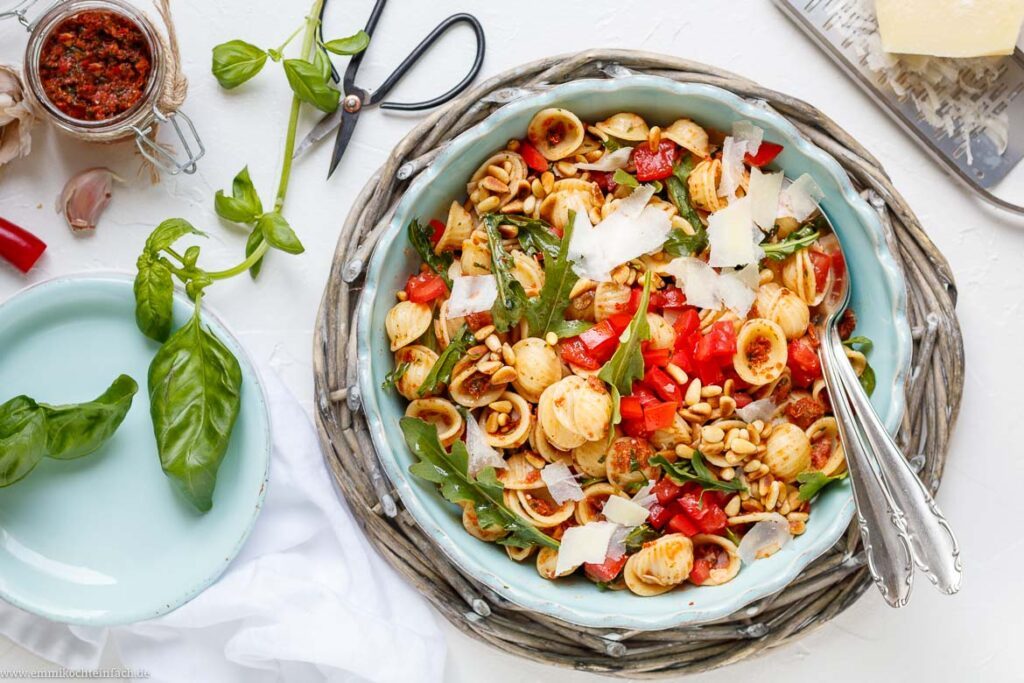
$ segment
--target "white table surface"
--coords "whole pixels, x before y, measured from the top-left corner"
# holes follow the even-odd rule
[[[375,86],[431,26],[453,12],[471,10],[483,21],[489,42],[483,77],[542,56],[600,46],[651,50],[715,64],[816,104],[878,156],[951,263],[960,289],[959,314],[966,342],[967,374],[963,406],[939,500],[961,536],[967,576],[961,595],[942,598],[921,580],[908,607],[893,612],[872,591],[839,617],[802,640],[759,659],[700,678],[709,681],[735,680],[771,671],[773,680],[894,680],[911,671],[922,680],[1022,680],[1020,643],[1024,635],[1024,589],[1018,576],[1024,559],[1024,540],[1009,507],[1024,476],[1019,411],[1024,372],[1019,348],[1024,330],[1024,222],[982,208],[936,166],[767,0],[693,0],[659,4],[600,0],[522,0],[517,3],[392,0],[364,62],[360,83]],[[212,197],[246,163],[264,197],[275,187],[290,95],[282,75],[271,67],[255,81],[229,94],[219,89],[209,72],[211,46],[236,37],[265,46],[277,46],[299,22],[308,3],[298,0],[181,0],[173,3],[190,90],[186,110],[194,119],[209,149],[198,173],[152,185],[136,175],[137,164],[129,151],[75,144],[42,127],[35,128],[33,156],[0,171],[0,215],[35,231],[51,245],[46,257],[28,277],[0,267],[0,300],[30,283],[78,270],[131,269],[151,226],[168,217],[183,216],[211,233],[203,261],[234,264],[245,239],[214,217]],[[311,332],[341,222],[358,190],[418,117],[367,112],[335,178],[325,183],[329,144],[296,166],[285,213],[308,249],[300,258],[272,254],[258,283],[241,278],[212,287],[208,298],[256,356],[269,360],[308,410],[312,407]],[[445,624],[450,644],[448,681],[480,681],[482,671],[491,682],[584,681],[594,677],[528,663],[476,643]],[[92,165],[107,165],[130,180],[119,188],[95,236],[73,236],[51,208],[62,185],[72,172]],[[462,28],[442,42],[395,95],[407,100],[431,95],[460,77],[469,64],[470,33]],[[333,1],[329,8],[326,35],[340,37],[362,26],[372,0]],[[56,668],[0,638],[0,670]],[[11,22],[0,24],[0,63],[20,62],[25,35]],[[1024,199],[1024,167],[1005,183],[1007,193]],[[108,652],[105,663],[115,665],[117,655]]]

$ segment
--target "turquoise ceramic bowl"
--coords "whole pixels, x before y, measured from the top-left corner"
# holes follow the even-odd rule
[[[585,579],[547,581],[538,575],[531,561],[520,565],[510,560],[500,546],[478,541],[463,530],[458,509],[442,500],[434,485],[411,477],[407,468],[414,460],[403,441],[397,422],[404,412],[405,399],[381,389],[382,378],[394,366],[384,327],[385,317],[406,277],[417,268],[416,257],[405,239],[405,227],[412,218],[444,217],[451,199],[464,197],[466,179],[495,150],[501,149],[509,139],[522,137],[533,114],[544,107],[559,106],[572,110],[586,120],[598,120],[619,111],[635,111],[653,123],[667,125],[682,115],[719,130],[729,130],[736,120],[751,120],[766,131],[766,138],[786,146],[777,162],[791,179],[809,172],[826,193],[821,205],[835,225],[848,259],[859,332],[876,341],[870,358],[878,378],[873,403],[890,431],[897,428],[904,408],[904,387],[912,351],[903,274],[888,248],[883,228],[875,212],[857,194],[836,160],[800,136],[796,128],[779,115],[715,87],[679,83],[655,77],[635,76],[609,80],[579,80],[511,103],[453,141],[411,185],[374,252],[359,310],[360,389],[373,440],[387,473],[409,511],[452,561],[507,599],[519,605],[583,626],[637,629],[659,629],[719,619],[786,586],[806,566],[835,543],[847,527],[855,510],[849,485],[833,486],[817,501],[806,531],[773,557],[745,566],[731,583],[714,587],[690,587],[652,598],[637,597],[627,591],[601,592]]]
[[[263,501],[270,456],[270,422],[262,385],[256,370],[238,342],[206,308],[203,319],[239,359],[243,376],[242,407],[228,452],[220,468],[213,509],[204,515],[193,510],[161,470],[149,410],[146,371],[159,345],[145,338],[135,327],[132,279],[126,275],[90,275],[59,278],[28,288],[0,306],[0,402],[23,393],[45,402],[68,403],[95,398],[121,373],[129,374],[141,385],[128,415],[116,434],[100,451],[79,460],[62,462],[46,459],[24,480],[0,491],[0,597],[24,609],[60,622],[105,626],[124,624],[155,617],[181,606],[215,581],[233,559],[249,534]],[[180,292],[175,299],[176,326],[186,321],[194,306]]]

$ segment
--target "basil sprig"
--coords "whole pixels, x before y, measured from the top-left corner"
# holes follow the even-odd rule
[[[212,72],[221,86],[226,89],[232,89],[251,79],[261,71],[265,64],[268,57],[268,52],[256,46],[241,40],[232,40],[214,47],[212,57]]]
[[[512,547],[527,548],[537,545],[558,549],[559,542],[541,532],[532,524],[505,506],[503,500],[503,487],[496,477],[493,466],[486,468],[475,478],[468,473],[468,453],[465,443],[459,440],[452,445],[450,453],[446,453],[438,438],[436,425],[416,418],[404,417],[399,422],[408,447],[419,460],[408,468],[413,475],[439,485],[442,496],[451,503],[472,505],[482,528],[501,528],[509,534],[497,542]]]
[[[106,391],[93,401],[82,403],[56,406],[40,403],[24,395],[13,398],[0,406],[0,488],[19,482],[30,474],[44,457],[61,460],[77,459],[96,452],[110,439],[120,426],[129,411],[139,385],[130,377],[121,374]]]
[[[650,463],[661,467],[667,476],[678,483],[696,482],[703,488],[731,492],[743,492],[748,489],[738,480],[727,481],[719,480],[705,465],[700,450],[693,453],[691,460],[681,460],[674,463],[670,462],[663,456],[658,455],[650,459]]]

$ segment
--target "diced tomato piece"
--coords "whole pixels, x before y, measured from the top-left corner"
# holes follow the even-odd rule
[[[699,314],[695,308],[690,308],[681,314],[677,319],[673,325],[676,335],[676,346],[678,350],[682,344],[688,341],[690,337],[699,329],[700,323]]]
[[[789,342],[787,365],[789,366],[793,383],[798,386],[806,387],[822,376],[820,361],[812,343],[806,336]]]
[[[763,140],[756,154],[757,155],[744,154],[744,161],[749,165],[760,168],[772,162],[785,147],[781,145]]]
[[[698,361],[717,361],[722,362],[730,360],[736,352],[736,334],[734,324],[730,321],[721,321],[714,324],[708,334],[704,335],[698,343],[693,358]]]
[[[670,505],[653,504],[649,511],[648,522],[654,529],[659,530],[663,529],[668,522],[678,512]]]
[[[591,370],[595,370],[601,368],[601,363],[593,357],[579,337],[564,339],[560,344],[560,353],[563,360],[583,368]]]
[[[623,553],[617,557],[609,557],[602,564],[586,563],[583,565],[585,574],[592,580],[606,583],[615,579],[621,571],[627,560],[627,555]]]
[[[647,431],[645,421],[642,419],[624,419],[621,424],[622,431],[628,436],[636,438],[642,438],[646,439],[651,433]]]
[[[643,351],[645,367],[663,367],[668,364],[670,357],[670,353],[668,349],[648,349]]]
[[[607,320],[620,336],[630,324],[633,317],[631,313],[618,313],[610,316]]]
[[[659,404],[646,407],[643,410],[645,427],[647,431],[652,432],[662,429],[666,429],[672,425],[675,419],[676,410],[678,406],[678,402],[665,402]]]
[[[667,505],[678,497],[682,491],[682,487],[666,476],[656,482],[652,488],[651,493],[657,497],[659,504],[663,506]]]
[[[642,297],[642,289],[635,287],[631,289],[629,301],[627,305],[627,310],[631,316],[635,314],[639,308]],[[649,302],[648,310],[651,310],[651,303]]]
[[[688,537],[694,536],[698,534],[699,530],[696,524],[686,514],[680,513],[673,516],[669,521],[667,525],[668,531],[674,533],[681,533]]]
[[[405,289],[409,301],[420,303],[427,303],[445,295],[447,291],[447,287],[443,279],[437,274],[430,272],[424,272],[410,277],[407,282]]]
[[[656,396],[648,389],[643,386],[638,382],[634,382],[631,395],[634,397],[638,398],[642,406],[645,407],[656,404],[660,402]]]
[[[468,327],[475,332],[480,329],[489,325],[493,324],[493,319],[490,311],[482,311],[484,312],[471,313],[466,316],[466,322]]]
[[[694,560],[689,579],[694,585],[701,585],[710,577],[711,565],[710,561],[704,558],[698,558]]]
[[[645,374],[643,381],[644,385],[651,390],[660,398],[664,401],[682,402],[682,393],[679,387],[671,377],[664,371],[657,367],[650,367]]]
[[[672,175],[677,149],[675,143],[670,140],[664,139],[659,142],[657,150],[652,151],[649,144],[639,144],[634,148],[633,157],[633,162],[636,168],[636,176],[639,181],[646,182],[664,179]]]
[[[832,260],[827,254],[814,250],[810,250],[809,254],[815,275],[816,287],[817,292],[823,292],[827,283],[829,271],[831,270]]]
[[[642,420],[644,416],[643,406],[640,399],[635,396],[626,396],[621,398],[620,403],[620,413],[623,419],[628,420]]]
[[[432,232],[429,238],[432,244],[436,245],[440,240],[446,228],[444,223],[437,219],[431,219],[429,222],[430,227],[432,228]]]
[[[727,524],[727,516],[719,505],[718,498],[713,492],[703,492],[697,493],[685,492],[677,501],[681,509],[697,526],[702,532],[712,534],[723,530]]]
[[[719,385],[723,383],[725,378],[722,368],[717,362],[697,362],[695,372],[701,380],[702,384],[706,386],[713,384]]]
[[[733,393],[733,398],[736,404],[737,408],[742,408],[748,405],[753,402],[753,398],[748,394],[740,392]]]
[[[614,192],[618,185],[614,180],[612,172],[590,171],[590,179],[595,182],[604,193]]]
[[[681,309],[687,305],[687,301],[685,295],[682,290],[674,286],[670,286],[660,291],[661,301],[660,308],[667,309]]]
[[[531,143],[526,140],[521,140],[520,145],[519,152],[528,166],[535,171],[543,173],[549,169],[549,162]]]
[[[617,348],[619,335],[608,320],[603,320],[579,335],[580,340],[594,359],[601,363],[611,358]]]

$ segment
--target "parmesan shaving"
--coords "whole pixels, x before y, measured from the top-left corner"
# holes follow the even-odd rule
[[[565,463],[559,462],[546,465],[541,471],[541,477],[548,489],[549,494],[558,505],[562,505],[566,502],[582,500],[585,496],[583,491],[576,479]]]
[[[631,501],[648,509],[657,502],[657,497],[651,493],[652,490],[656,482],[653,480],[649,480],[647,485],[643,486],[633,497]],[[671,312],[666,309],[666,313]],[[667,315],[665,320],[668,320]]]
[[[494,275],[489,274],[480,276],[461,276],[454,278],[451,295],[448,301],[447,318],[458,318],[469,314],[491,310],[497,296],[497,283]]]
[[[758,420],[767,423],[771,420],[777,409],[775,403],[769,398],[765,398],[753,402],[741,408],[737,408],[735,412],[744,422],[751,423]]]
[[[773,513],[769,518],[756,523],[743,537],[738,547],[738,552],[743,563],[750,564],[755,560],[769,557],[779,551],[792,539],[788,520],[780,514]]]
[[[563,534],[558,552],[556,567],[556,575],[562,575],[572,571],[584,563],[600,564],[605,561],[612,536],[619,526],[610,522],[591,522],[584,525],[569,527]]]
[[[642,506],[628,499],[613,495],[606,500],[602,513],[607,520],[628,527],[634,527],[644,523],[647,519],[649,514],[648,508]]]
[[[606,554],[606,559],[616,559],[625,555],[627,551],[625,542],[628,535],[632,529],[627,527],[619,526],[613,531]]]
[[[613,152],[604,154],[596,163],[588,163],[574,164],[578,169],[605,172],[611,172],[626,167],[630,160],[633,149],[632,147],[621,147]]]
[[[745,279],[744,273],[753,268],[756,274],[756,266],[751,265],[740,271],[724,271],[720,274],[716,284],[716,292],[724,307],[734,312],[741,318],[745,318],[756,298],[756,284],[752,287]]]
[[[733,137],[745,144],[745,152],[753,157],[757,154],[763,141],[764,130],[753,124],[752,122],[743,120],[733,124]]]
[[[804,221],[819,208],[817,203],[825,197],[823,192],[811,175],[804,173],[781,192],[780,197],[779,217],[792,217],[799,221]]]
[[[577,199],[576,219],[568,252],[574,270],[579,276],[600,282],[611,280],[611,271],[619,265],[634,258],[660,250],[671,230],[671,223],[667,213],[647,204],[654,193],[654,186],[642,185],[618,203],[615,211],[597,225],[592,226],[584,206]]]
[[[469,455],[467,469],[469,475],[475,477],[483,470],[490,466],[500,470],[506,468],[507,464],[498,451],[487,443],[484,432],[475,419],[470,414],[466,419],[466,448]]]
[[[741,186],[744,170],[744,157],[747,147],[746,143],[730,136],[725,138],[722,150],[722,174],[717,193],[721,197],[726,197],[731,201],[735,199],[737,189]]]
[[[743,197],[732,202],[725,208],[710,215],[707,229],[710,249],[709,265],[714,267],[735,266],[742,266],[759,261],[765,255],[760,246],[763,236],[761,232],[754,224],[752,214],[752,202],[750,197]]]
[[[699,259],[691,257],[682,257],[673,260],[662,268],[664,272],[674,277],[678,286],[682,288],[689,304],[704,309],[713,309],[728,308],[741,316],[746,316],[755,299],[758,280],[758,269],[756,264],[751,264],[739,271],[726,269],[719,273]]]
[[[754,223],[765,232],[772,230],[778,213],[779,202],[784,176],[782,172],[764,174],[757,167],[752,167],[748,194],[751,202],[751,213]]]

